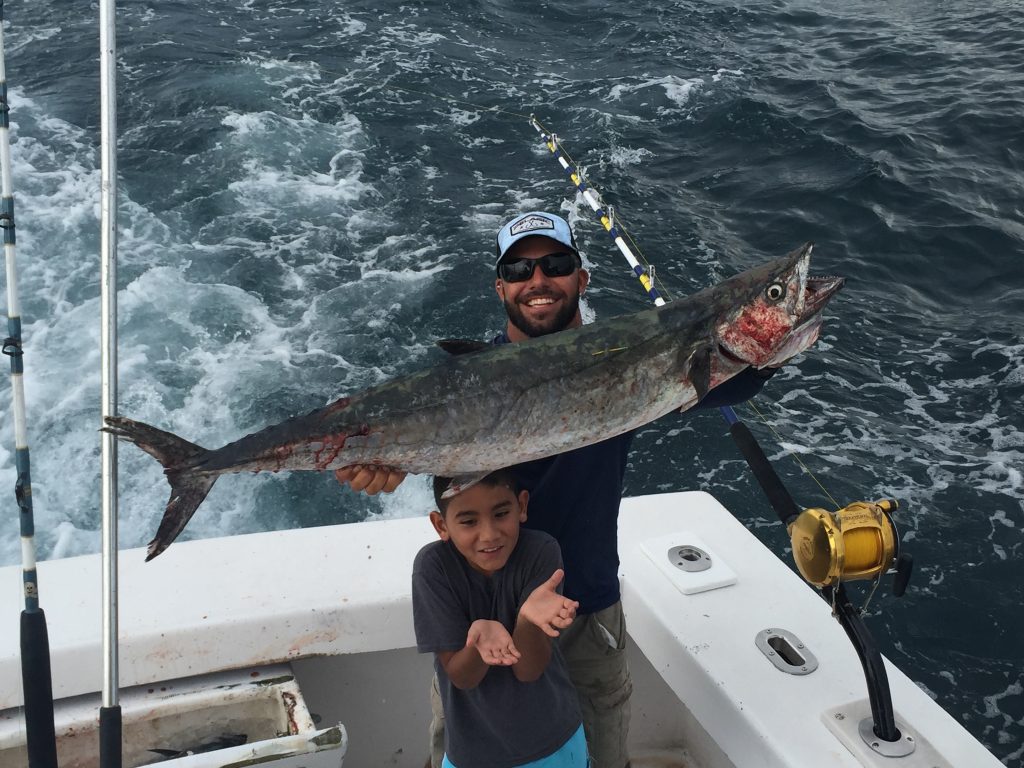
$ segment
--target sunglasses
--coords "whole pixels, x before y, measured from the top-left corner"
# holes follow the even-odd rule
[[[498,265],[498,274],[503,281],[511,283],[521,282],[529,280],[533,275],[535,267],[539,265],[544,275],[550,278],[569,276],[578,268],[577,258],[575,254],[564,252],[548,254],[538,259],[520,259],[508,262],[503,262]]]

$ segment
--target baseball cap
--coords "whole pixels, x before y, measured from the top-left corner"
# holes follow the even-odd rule
[[[518,215],[502,226],[497,235],[496,265],[516,242],[528,236],[544,236],[562,244],[578,255],[578,251],[572,231],[568,223],[560,216],[545,212],[535,211]]]

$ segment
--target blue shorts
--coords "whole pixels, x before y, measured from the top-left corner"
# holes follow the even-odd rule
[[[556,751],[546,757],[519,766],[519,768],[588,768],[589,764],[587,746],[582,723],[569,739]],[[445,753],[442,763],[442,768],[456,768]]]

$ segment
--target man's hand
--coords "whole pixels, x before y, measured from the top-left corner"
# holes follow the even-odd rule
[[[352,465],[335,471],[336,478],[340,484],[349,484],[354,491],[363,491],[369,495],[375,495],[381,492],[390,493],[394,491],[406,477],[406,473],[393,468],[373,465]]]
[[[488,665],[510,666],[516,663],[520,657],[520,652],[516,649],[511,636],[507,630],[500,622],[489,620],[475,620],[470,628],[467,636],[466,647],[475,647],[481,658]]]
[[[556,637],[560,634],[559,630],[568,628],[575,617],[579,602],[568,599],[557,593],[556,589],[564,577],[564,571],[558,568],[548,580],[534,590],[520,608],[519,617],[537,627],[550,637]]]

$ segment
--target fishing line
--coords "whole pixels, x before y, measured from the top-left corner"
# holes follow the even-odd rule
[[[784,439],[775,429],[767,419],[758,409],[752,398],[746,403],[757,415],[765,425],[772,433],[781,447],[785,450],[789,456],[793,458],[810,478],[814,481],[835,507],[835,509],[840,509],[842,505],[839,504],[818,479],[812,471],[799,457],[794,451],[789,450],[784,447]]]

